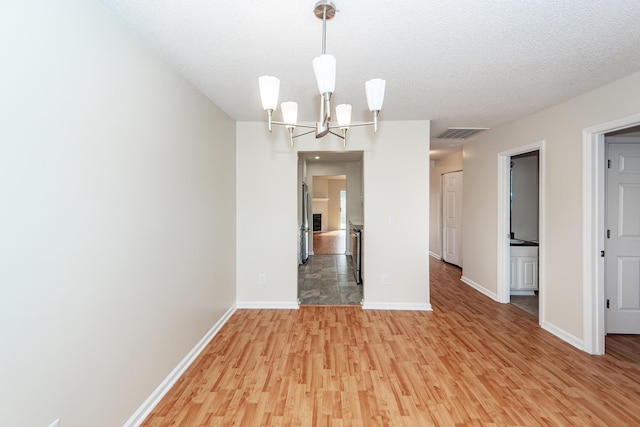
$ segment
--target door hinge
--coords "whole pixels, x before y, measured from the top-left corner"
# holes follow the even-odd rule
[[[609,309],[610,307],[610,301],[608,298],[606,301],[606,308]]]
[[[611,161],[609,158],[607,161],[607,168],[610,169],[611,167]]]
[[[608,239],[609,237],[610,239],[610,229],[607,229],[606,235]]]
[[[603,251],[605,250],[601,251],[601,257],[605,257],[605,251]]]

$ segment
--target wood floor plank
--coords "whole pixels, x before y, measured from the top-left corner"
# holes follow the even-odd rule
[[[604,356],[590,356],[572,347],[540,328],[532,317],[512,306],[495,303],[459,281],[460,269],[431,260],[431,289],[433,312],[371,311],[352,306],[326,307],[309,306],[296,310],[238,310],[146,420],[143,426],[359,426],[502,426],[506,425],[543,426],[640,426],[640,342],[638,337],[607,337],[611,350]]]
[[[344,254],[346,250],[346,240],[348,235],[347,230],[331,230],[333,231],[317,232],[313,232],[313,254]]]

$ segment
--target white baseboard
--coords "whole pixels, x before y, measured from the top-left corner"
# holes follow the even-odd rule
[[[362,308],[368,310],[394,310],[417,311],[432,311],[432,307],[430,303],[395,303],[373,302],[364,302]]]
[[[173,370],[124,424],[123,427],[138,427],[147,417],[160,401],[184,373],[233,314],[237,308],[234,304],[213,326],[184,358],[179,363]]]
[[[540,325],[543,329],[547,331],[564,341],[583,351],[586,351],[585,346],[583,340],[571,334],[547,321],[541,321]]]
[[[277,301],[238,301],[236,304],[238,309],[299,309],[299,305],[295,302]]]
[[[583,351],[585,351],[583,340],[548,322],[543,320],[540,324],[542,328],[564,341]],[[460,280],[490,298],[498,302],[497,294],[488,290],[475,282],[463,276]]]
[[[482,286],[468,278],[464,276],[462,276],[460,280],[464,283],[468,285],[486,296],[487,296],[495,301],[499,301],[497,294],[493,292],[488,290]]]
[[[440,255],[435,253],[431,251],[429,251],[429,255],[434,258],[438,260],[441,260],[442,259]]]

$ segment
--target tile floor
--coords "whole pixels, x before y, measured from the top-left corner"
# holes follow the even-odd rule
[[[538,318],[539,314],[539,297],[537,292],[535,296],[528,296],[510,295],[510,303],[515,306],[523,310],[533,316]]]
[[[298,277],[298,296],[300,304],[319,305],[354,305],[361,304],[363,297],[362,285],[357,285],[353,274],[350,255],[317,254],[309,257],[307,263],[299,266]],[[512,296],[510,300],[512,304],[538,318],[538,296]]]
[[[298,279],[298,295],[300,304],[331,305],[354,305],[361,304],[363,296],[362,286],[356,284],[351,265],[351,256],[343,255],[312,255],[305,264],[299,266]]]

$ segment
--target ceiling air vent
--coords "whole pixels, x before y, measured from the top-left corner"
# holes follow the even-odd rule
[[[435,138],[442,139],[465,139],[479,132],[490,129],[488,128],[482,128],[460,127],[450,127]]]

